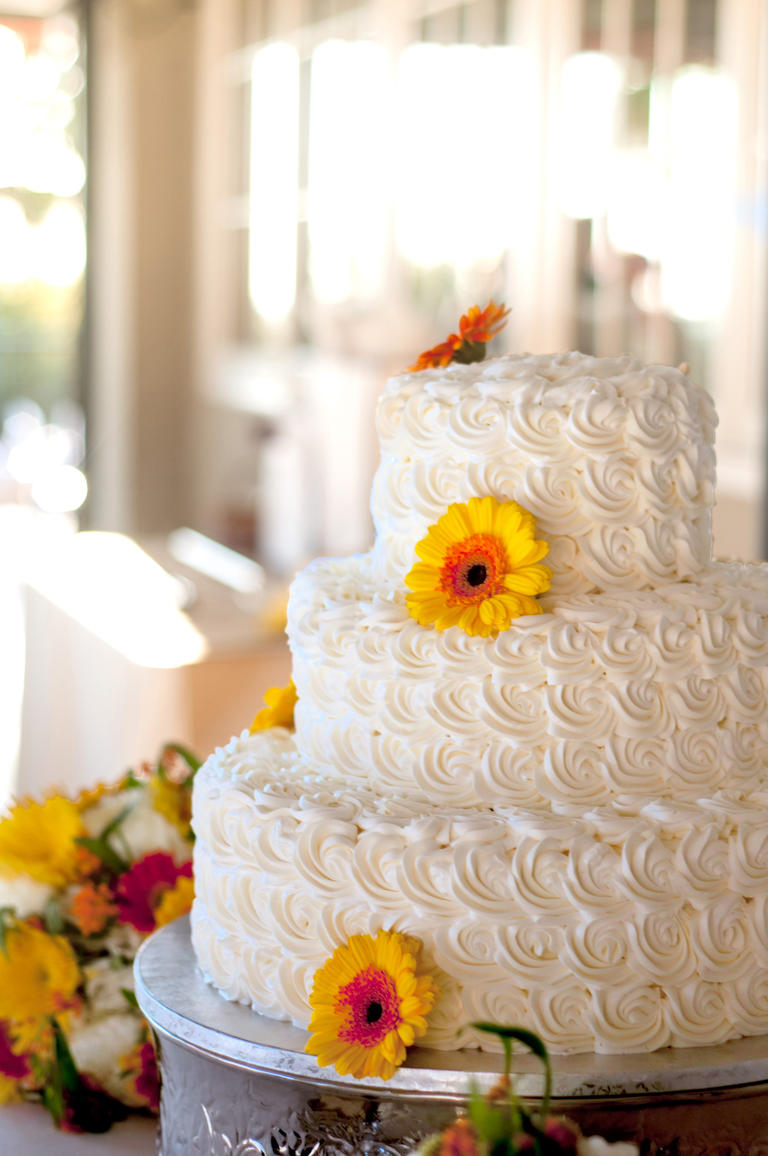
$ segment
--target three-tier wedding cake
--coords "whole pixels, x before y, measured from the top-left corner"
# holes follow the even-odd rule
[[[295,730],[279,726],[234,738],[210,757],[197,776],[194,803],[196,897],[192,918],[194,950],[206,977],[226,996],[268,1016],[308,1026],[313,977],[330,955],[356,933],[392,930],[418,937],[440,993],[421,1043],[441,1049],[488,1046],[488,1036],[468,1026],[478,1020],[521,1024],[539,1033],[553,1052],[641,1052],[669,1045],[711,1044],[768,1030],[768,566],[712,562],[710,517],[714,496],[714,409],[708,394],[678,369],[569,353],[557,356],[513,356],[407,372],[387,383],[377,416],[382,456],[371,494],[376,540],[369,554],[312,562],[292,583],[287,626],[296,692]]]

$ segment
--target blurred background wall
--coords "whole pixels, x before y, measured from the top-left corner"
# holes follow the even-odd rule
[[[349,552],[369,544],[368,489],[378,453],[371,420],[382,381],[448,332],[467,305],[494,297],[513,307],[497,350],[627,352],[649,361],[690,364],[692,376],[714,395],[720,414],[715,550],[722,557],[765,557],[768,250],[768,0],[154,0],[0,0],[0,514],[5,506],[7,574],[18,571],[33,522],[124,532],[162,552],[173,528],[188,526],[264,565],[266,575],[283,580],[314,553]]]

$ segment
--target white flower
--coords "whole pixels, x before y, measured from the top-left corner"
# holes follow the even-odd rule
[[[89,1017],[93,1018],[110,1013],[122,1013],[129,1009],[123,991],[134,991],[133,969],[130,965],[114,967],[109,959],[100,959],[84,967],[86,1001],[89,1006]]]
[[[577,1144],[577,1156],[639,1156],[639,1150],[636,1144],[625,1142],[610,1143],[598,1136],[588,1138],[580,1137]]]
[[[127,1013],[107,1015],[93,1020],[86,1018],[76,1020],[66,1037],[78,1072],[90,1074],[110,1095],[123,1100],[126,1091],[124,1082],[120,1075],[120,1060],[140,1041],[142,1034],[142,1022],[135,1014]]]
[[[18,874],[8,877],[0,876],[0,908],[11,907],[19,918],[25,918],[31,915],[43,913],[49,900],[54,895],[54,890],[51,886],[34,880],[25,875]]]
[[[149,791],[144,787],[121,791],[114,795],[105,795],[82,813],[82,820],[89,836],[94,837],[100,835],[104,828],[124,809],[130,808],[129,813],[119,826],[113,836],[114,847],[133,862],[154,851],[164,851],[171,854],[178,863],[189,859],[190,847],[173,825],[154,809]]]

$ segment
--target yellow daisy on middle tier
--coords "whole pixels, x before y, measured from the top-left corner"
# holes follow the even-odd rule
[[[492,496],[471,498],[467,503],[453,503],[415,547],[420,560],[404,579],[410,591],[406,598],[409,614],[422,625],[445,629],[456,624],[470,634],[485,637],[508,628],[515,617],[542,613],[536,597],[550,587],[552,571],[540,561],[549,551],[548,543],[535,539],[536,525],[534,516],[514,501],[499,502]]]

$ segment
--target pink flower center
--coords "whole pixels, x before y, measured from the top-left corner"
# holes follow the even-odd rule
[[[339,1031],[339,1038],[349,1043],[355,1043],[367,1048],[377,1046],[400,1022],[399,1002],[393,979],[387,972],[372,965],[339,990],[336,1008],[337,1012],[346,1011],[345,1020]]]

